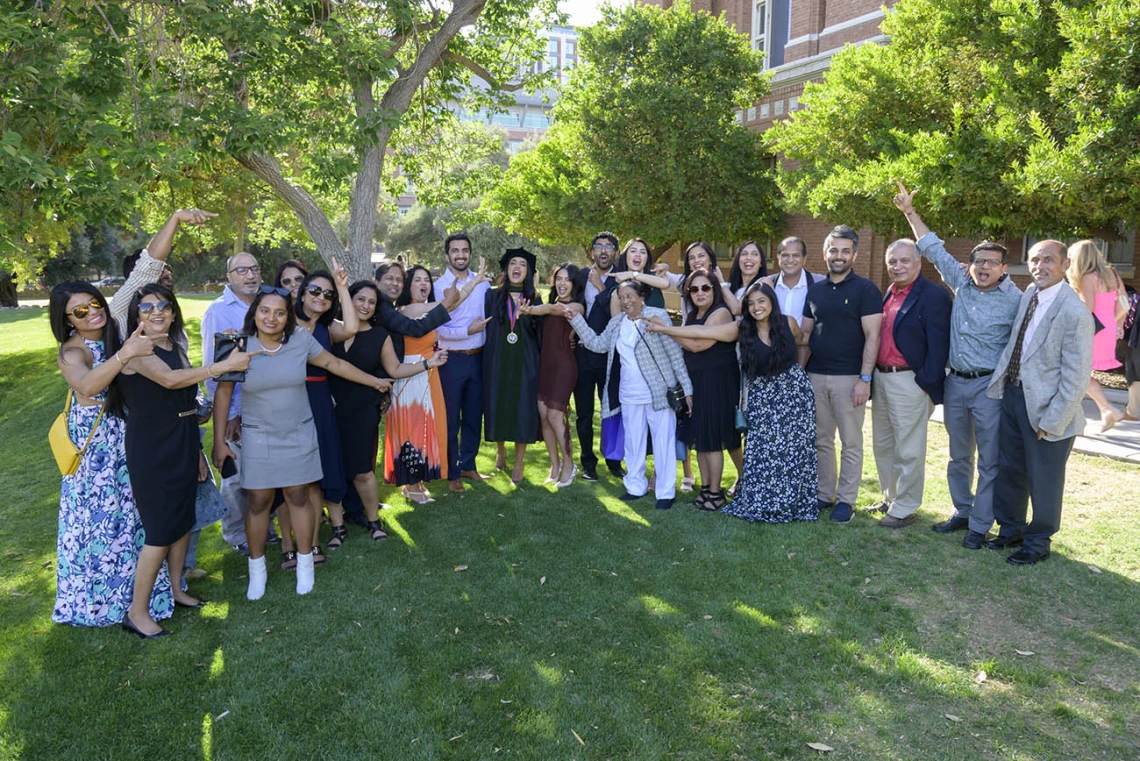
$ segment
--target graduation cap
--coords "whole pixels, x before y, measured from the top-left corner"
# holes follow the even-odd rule
[[[537,268],[537,261],[534,254],[523,248],[508,248],[499,260],[499,265],[501,269],[505,269],[511,259],[517,257],[525,259],[528,262],[531,274],[535,272]]]

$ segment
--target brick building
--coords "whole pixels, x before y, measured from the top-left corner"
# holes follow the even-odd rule
[[[692,0],[693,8],[717,15],[724,13],[726,20],[751,39],[753,47],[765,53],[765,68],[771,72],[771,92],[766,98],[737,114],[738,121],[751,129],[762,132],[778,120],[800,108],[799,99],[806,82],[821,79],[833,56],[847,44],[889,44],[889,39],[879,30],[884,14],[883,6],[893,7],[895,0]],[[859,230],[860,242],[856,271],[884,287],[889,283],[883,259],[886,246],[894,236],[879,235],[869,228]],[[824,271],[821,252],[824,239],[832,224],[801,215],[787,217],[785,235],[796,235],[806,240],[809,256],[808,267],[817,272]],[[1102,245],[1111,263],[1128,283],[1136,285],[1136,234],[1134,229],[1121,240]],[[1031,237],[1012,237],[1004,241],[1010,252],[1010,273],[1021,286],[1028,282],[1026,267],[1021,263],[1023,254],[1035,241]],[[975,241],[953,239],[947,242],[950,251],[964,260]],[[635,0],[642,3],[669,8],[674,0]],[[924,275],[939,280],[934,268],[925,263]]]

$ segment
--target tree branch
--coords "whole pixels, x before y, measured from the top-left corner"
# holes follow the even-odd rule
[[[509,84],[503,83],[493,76],[486,68],[474,61],[464,56],[451,52],[445,52],[442,56],[442,60],[460,65],[466,68],[478,76],[486,81],[495,89],[511,92],[519,90],[523,87],[523,83],[515,83]]]

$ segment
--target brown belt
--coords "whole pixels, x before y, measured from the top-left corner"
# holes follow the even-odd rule
[[[447,350],[451,353],[467,355],[475,355],[479,354],[483,351],[483,347],[472,349],[453,349]]]
[[[896,366],[880,364],[876,364],[875,369],[881,372],[888,373],[897,373],[911,370],[910,366]]]

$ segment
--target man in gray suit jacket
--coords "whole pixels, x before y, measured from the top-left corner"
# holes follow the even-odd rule
[[[1044,240],[1031,247],[1027,261],[1034,284],[1025,291],[1014,323],[1015,331],[1000,358],[986,394],[1002,400],[999,470],[994,489],[994,511],[1000,534],[985,545],[996,550],[1024,545],[1006,561],[1016,565],[1031,565],[1049,557],[1051,536],[1059,529],[1066,464],[1075,438],[1085,427],[1081,404],[1091,371],[1093,324],[1091,313],[1063,278],[1068,264],[1066,246],[1057,240]],[[1028,499],[1033,502],[1033,522],[1026,524]]]

